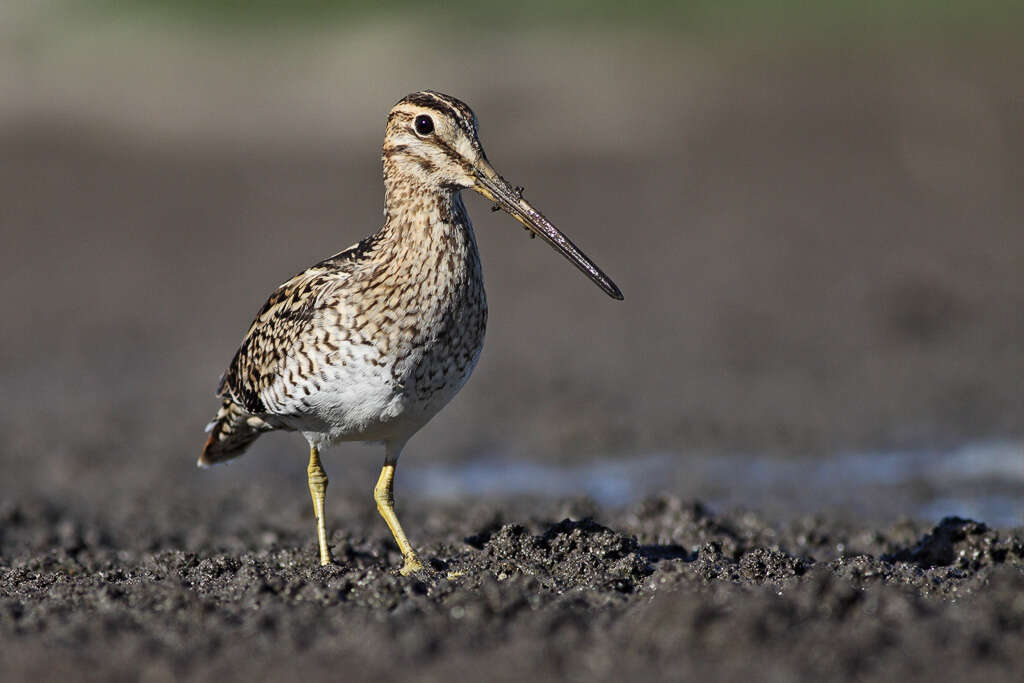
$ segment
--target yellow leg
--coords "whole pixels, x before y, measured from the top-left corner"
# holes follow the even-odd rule
[[[325,496],[328,483],[328,478],[321,465],[317,447],[311,447],[309,464],[307,470],[309,487],[313,503],[315,515],[317,520],[317,530],[321,565],[331,564],[331,556],[327,541],[325,521]]]
[[[405,560],[400,574],[405,575],[422,570],[423,566],[410,544],[400,524],[394,511],[393,483],[395,468],[395,464],[385,464],[374,490],[374,498],[376,502],[378,511],[386,522]]]

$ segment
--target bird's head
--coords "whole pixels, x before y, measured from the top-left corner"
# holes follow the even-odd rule
[[[488,161],[478,138],[477,118],[468,106],[456,98],[430,90],[409,94],[392,108],[388,120],[383,151],[385,183],[389,185],[389,191],[414,192],[472,189],[485,197],[517,220],[533,234],[538,235],[576,266],[610,296],[617,299],[623,299],[620,289],[589,258],[522,197],[522,189],[514,187],[498,174]]]

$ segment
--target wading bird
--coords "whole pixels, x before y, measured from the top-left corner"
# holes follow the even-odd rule
[[[384,225],[376,234],[292,277],[272,293],[249,328],[219,386],[220,408],[207,429],[209,437],[197,464],[203,467],[239,456],[265,431],[282,430],[302,432],[309,444],[308,482],[315,512],[321,565],[331,563],[325,524],[325,501],[328,479],[319,459],[322,448],[343,441],[383,442],[385,461],[373,497],[403,556],[402,575],[423,569],[394,512],[393,483],[396,464],[407,441],[453,398],[471,374],[483,345],[487,312],[480,261],[472,227],[461,197],[463,188],[477,191],[560,252],[614,299],[623,299],[618,286],[491,167],[479,142],[476,116],[461,100],[429,90],[406,96],[392,108],[388,117],[382,153],[385,198]]]

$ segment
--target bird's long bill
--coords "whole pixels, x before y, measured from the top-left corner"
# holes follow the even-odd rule
[[[544,216],[521,197],[521,190],[516,190],[495,171],[486,160],[481,159],[477,164],[477,184],[472,188],[495,203],[521,223],[533,233],[541,237],[585,274],[606,293],[613,298],[623,300],[622,293],[612,280],[567,237],[550,223]]]

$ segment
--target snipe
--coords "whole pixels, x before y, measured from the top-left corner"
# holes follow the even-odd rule
[[[320,449],[341,441],[379,441],[385,445],[385,462],[373,495],[404,557],[403,575],[423,568],[400,525],[393,508],[394,469],[404,446],[463,386],[475,366],[483,344],[487,312],[480,262],[473,230],[461,198],[463,188],[478,191],[560,252],[613,298],[622,299],[622,293],[605,274],[491,167],[478,140],[476,116],[462,101],[436,92],[424,91],[409,95],[395,105],[388,117],[382,156],[385,191],[384,227],[356,245],[309,268],[277,288],[257,314],[219,385],[218,395],[223,399],[198,464],[206,466],[240,456],[261,433],[278,429],[302,432],[310,446],[308,480],[316,517],[321,564],[331,562],[325,527],[325,494],[328,482],[319,457]]]

